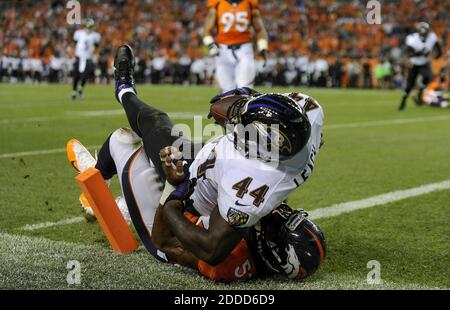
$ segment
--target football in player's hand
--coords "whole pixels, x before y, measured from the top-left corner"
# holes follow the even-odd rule
[[[229,115],[229,109],[238,99],[242,98],[242,95],[231,95],[229,96],[223,97],[223,98],[217,101],[212,103],[210,107],[210,112],[208,116],[208,118],[209,118],[213,117],[217,124],[224,126],[231,116],[232,118],[233,116],[234,115]]]

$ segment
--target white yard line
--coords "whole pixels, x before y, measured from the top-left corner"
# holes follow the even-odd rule
[[[0,119],[0,125],[7,125],[13,123],[30,123],[52,121],[67,119],[76,119],[82,117],[103,117],[125,115],[123,109],[118,109],[114,110],[105,110],[83,111],[66,112],[66,114],[60,117],[33,117],[13,119]],[[404,124],[425,122],[450,120],[450,115],[438,115],[440,116],[422,117],[412,118],[390,119],[360,122],[324,125],[326,129],[335,129],[354,128],[378,126]],[[196,116],[200,116],[204,119],[206,115],[200,112],[191,112],[175,111],[173,112],[168,112],[169,117],[176,119],[192,119]]]
[[[442,115],[440,116],[417,118],[396,119],[388,120],[382,120],[363,122],[337,124],[325,125],[324,129],[330,130],[334,129],[355,128],[387,125],[402,124],[436,121],[443,121],[450,120],[450,115]],[[31,156],[61,153],[65,152],[65,149],[52,149],[44,150],[28,151],[13,153],[8,153],[0,154],[0,159],[21,156]],[[123,113],[123,110],[111,110],[107,111],[100,111],[80,112],[79,116],[91,117],[95,116],[116,115],[116,113]],[[190,119],[201,114],[189,112],[170,112],[169,116],[175,119]],[[0,124],[4,124],[7,122],[18,122],[22,121],[25,122],[30,121],[35,122],[44,120],[44,118],[28,118],[30,119],[12,120],[0,120]],[[97,148],[100,146],[91,146],[91,148]],[[100,114],[102,113],[111,113],[109,114]],[[48,120],[52,119],[56,118],[48,118]]]
[[[29,151],[13,153],[8,153],[0,154],[0,159],[18,157],[34,156],[41,155],[64,153],[66,152],[66,148],[58,148],[58,149],[38,150],[33,151]],[[89,146],[86,148],[90,149],[94,149],[102,147],[99,145],[95,145],[93,146]]]
[[[122,109],[118,110],[106,110],[84,111],[79,111],[67,112],[63,115],[59,117],[34,117],[11,119],[4,119],[0,120],[0,125],[5,125],[17,123],[35,123],[51,121],[57,121],[74,119],[83,118],[104,117],[125,115],[124,111]],[[192,119],[197,116],[201,116],[203,119],[207,119],[205,113],[199,112],[186,112],[177,111],[173,112],[168,112],[169,117],[173,119]]]
[[[90,111],[72,112],[67,116],[72,116],[93,117],[113,116],[118,115],[125,115],[123,109],[119,109],[117,110],[103,110]],[[199,112],[187,112],[179,111],[177,112],[167,112],[167,113],[170,118],[177,119],[192,119],[199,116],[203,118],[207,118],[206,117],[205,113]]]
[[[84,217],[78,216],[80,217],[73,217],[54,222],[46,222],[35,224],[28,224],[20,228],[19,229],[19,230],[30,231],[47,228],[55,226],[65,225],[77,223],[85,221]]]
[[[0,125],[6,125],[14,123],[18,123],[43,122],[54,120],[58,120],[61,118],[53,117],[31,117],[29,118],[8,119],[4,119],[0,120]]]
[[[442,190],[450,189],[450,180],[446,180],[446,181],[424,185],[410,189],[394,191],[360,200],[347,202],[333,205],[328,207],[316,209],[308,212],[311,219],[316,219],[334,217],[345,213],[349,213],[358,210],[379,206],[405,199],[422,195]]]
[[[450,180],[446,180],[446,181],[424,185],[417,187],[405,190],[394,191],[360,200],[353,201],[337,204],[327,207],[316,209],[308,212],[311,219],[318,219],[338,216],[345,213],[349,213],[357,210],[369,208],[383,205],[405,199],[423,195],[437,191],[450,189]],[[24,230],[31,231],[50,227],[77,223],[83,221],[83,217],[73,217],[54,222],[47,222],[22,226],[19,230]]]
[[[335,129],[354,128],[369,127],[376,126],[393,125],[400,124],[419,123],[423,122],[442,121],[450,120],[450,115],[441,115],[439,116],[426,117],[412,118],[395,119],[385,120],[381,120],[362,122],[347,123],[339,124],[332,124],[323,126],[326,129]]]

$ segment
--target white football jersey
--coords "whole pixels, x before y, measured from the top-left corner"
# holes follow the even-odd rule
[[[293,99],[306,110],[312,128],[310,139],[302,151],[289,160],[280,162],[277,167],[268,164],[260,160],[245,158],[234,146],[231,137],[227,136],[220,137],[205,145],[197,155],[189,170],[191,179],[196,178],[197,184],[191,197],[194,207],[201,215],[206,216],[212,212],[213,208],[218,205],[221,216],[231,225],[238,227],[250,227],[256,224],[259,220],[281,204],[293,190],[306,181],[313,171],[315,159],[319,151],[324,115],[321,106],[312,98],[306,95],[297,93],[292,95]]]
[[[93,60],[94,56],[95,45],[99,43],[101,37],[99,33],[93,31],[89,32],[83,29],[78,29],[74,34],[74,39],[77,43],[76,42],[75,55],[80,58],[87,60]]]
[[[416,52],[420,52],[422,51],[426,53],[431,53],[438,40],[437,36],[434,32],[430,32],[424,42],[422,40],[418,32],[411,34],[406,37],[406,45],[411,48]],[[414,56],[410,58],[411,63],[418,66],[427,64],[429,61],[429,57],[424,55],[425,56]]]

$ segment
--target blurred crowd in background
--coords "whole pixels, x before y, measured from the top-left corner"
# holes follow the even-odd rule
[[[366,1],[336,0],[260,0],[260,10],[270,38],[270,56],[267,62],[257,57],[257,85],[295,85],[329,87],[399,88],[403,85],[407,59],[403,47],[405,36],[414,31],[414,24],[419,21],[429,22],[441,41],[444,52],[448,51],[450,35],[450,2],[437,0],[381,0],[382,22],[379,26],[366,23]],[[97,56],[95,75],[91,78],[98,83],[107,83],[111,80],[113,55],[116,47],[127,41],[134,48],[137,56],[136,75],[137,82],[185,84],[214,84],[214,61],[202,45],[202,28],[206,13],[206,0],[85,0],[81,1],[82,17],[92,17],[96,23],[96,29],[102,36]],[[68,11],[66,7],[67,1],[55,0],[31,1],[0,1],[0,82],[66,82],[70,79],[74,58],[73,32],[81,26],[67,24],[66,17]],[[446,54],[440,63],[433,63],[438,71],[450,55]]]

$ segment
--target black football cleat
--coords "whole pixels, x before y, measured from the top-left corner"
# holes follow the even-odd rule
[[[121,45],[117,50],[114,61],[114,68],[115,88],[115,92],[116,98],[120,103],[119,93],[124,90],[131,88],[134,93],[136,93],[134,78],[133,76],[134,72],[135,63],[135,59],[132,48],[128,45]]]

